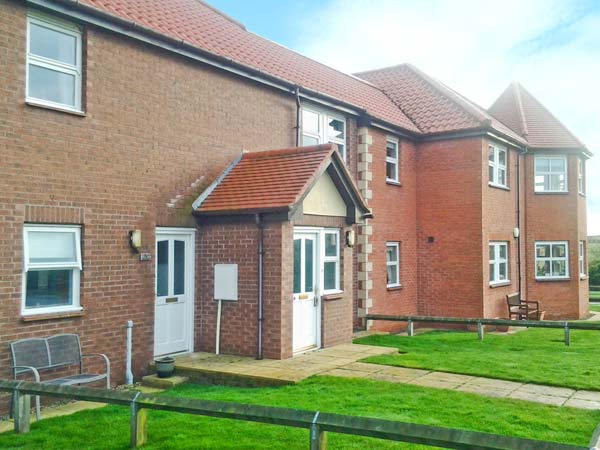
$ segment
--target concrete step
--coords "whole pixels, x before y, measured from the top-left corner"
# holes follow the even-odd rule
[[[162,389],[168,389],[187,382],[189,381],[189,377],[178,375],[174,375],[168,378],[160,378],[155,374],[150,375],[142,377],[142,385],[153,388]]]

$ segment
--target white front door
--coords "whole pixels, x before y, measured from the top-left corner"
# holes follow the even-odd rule
[[[318,347],[320,340],[320,329],[319,325],[320,311],[319,281],[318,276],[320,272],[318,259],[319,251],[318,246],[320,234],[312,232],[295,232],[293,246],[294,250],[293,285],[293,351],[298,352]]]
[[[193,339],[194,261],[194,230],[170,229],[165,228],[156,230],[155,320],[154,333],[154,352],[155,356],[191,351]]]

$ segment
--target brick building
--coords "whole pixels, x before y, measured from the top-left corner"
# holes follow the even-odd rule
[[[506,317],[505,294],[516,291],[541,301],[549,318],[578,318],[586,315],[585,161],[591,153],[523,87],[512,84],[487,111],[408,64],[349,76],[248,32],[234,20],[197,0],[7,0],[0,2],[0,174],[0,363],[9,367],[8,343],[19,338],[67,332],[79,333],[85,352],[102,351],[112,359],[116,382],[124,381],[124,321],[134,320],[134,375],[140,376],[153,356],[197,350],[215,351],[217,307],[213,294],[214,264],[238,264],[238,302],[223,303],[220,340],[221,352],[285,358],[300,350],[350,341],[352,328],[391,329],[389,323],[364,323],[365,313]],[[272,159],[270,168],[238,174],[251,161]],[[224,191],[233,203],[209,211]],[[256,180],[253,204],[240,205]]]

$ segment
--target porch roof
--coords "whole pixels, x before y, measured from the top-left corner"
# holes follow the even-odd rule
[[[335,144],[322,145],[243,153],[197,198],[193,205],[194,215],[221,215],[248,214],[272,212],[286,212],[289,217],[300,207],[304,199],[321,175],[327,171],[348,207],[359,217],[371,217],[371,212],[347,170]]]

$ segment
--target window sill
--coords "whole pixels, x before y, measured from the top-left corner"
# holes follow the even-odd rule
[[[46,103],[45,102],[32,99],[28,99],[24,102],[29,106],[52,110],[60,112],[74,115],[82,117],[86,117],[86,113],[83,111],[66,107],[63,107]]]
[[[489,283],[489,287],[492,288],[502,287],[511,285],[513,283],[509,280],[504,281]]]
[[[387,285],[387,291],[393,291],[400,290],[404,287],[403,286],[402,284],[399,284],[395,285]]]
[[[491,187],[503,190],[510,191],[510,188],[507,186],[497,184],[492,182],[488,182],[488,186]]]
[[[345,296],[343,291],[338,291],[340,292],[333,292],[321,295],[321,299],[324,301],[332,301],[341,299]]]
[[[569,191],[534,191],[534,194],[537,195],[568,195],[569,193]]]
[[[400,181],[396,181],[391,179],[386,179],[386,184],[396,186],[402,186],[402,183]]]
[[[58,319],[62,319],[76,317],[80,317],[84,315],[84,312],[82,308],[77,308],[77,309],[61,311],[44,313],[23,313],[21,316],[21,321],[26,322],[40,321],[47,320]]]
[[[580,274],[579,279],[582,280],[587,280],[588,278],[588,276],[584,274]]]
[[[535,281],[538,282],[567,282],[571,281],[571,278],[569,277],[555,278],[537,278],[536,276]]]

